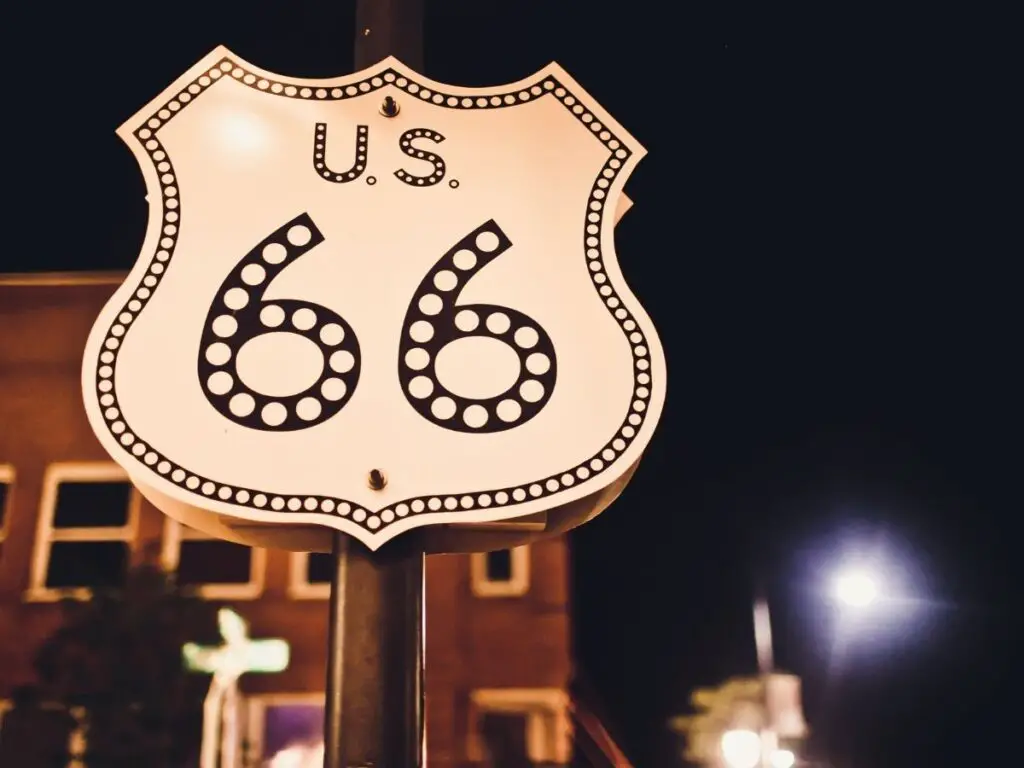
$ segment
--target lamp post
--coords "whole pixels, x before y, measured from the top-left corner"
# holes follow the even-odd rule
[[[773,729],[774,725],[768,692],[771,676],[774,671],[774,655],[769,604],[763,591],[754,599],[753,612],[755,643],[758,661],[758,671],[762,682],[763,690],[764,716],[760,733],[757,737],[757,753],[748,767],[755,768],[759,763],[764,768],[771,768],[770,759],[777,745],[777,735]],[[725,740],[723,736],[723,753],[729,763],[729,758],[725,748]],[[749,768],[745,765],[736,765],[734,768]],[[753,743],[746,739],[746,743]]]
[[[763,684],[764,696],[764,718],[760,735],[747,731],[729,731],[723,736],[722,751],[727,765],[731,768],[788,768],[795,764],[796,757],[791,751],[778,748],[778,736],[774,729],[776,725],[768,693],[771,677],[774,672],[774,657],[770,610],[766,595],[761,591],[755,598],[753,606],[754,632],[758,663],[758,671]],[[868,608],[878,599],[880,589],[876,576],[866,569],[849,567],[839,572],[835,579],[833,594],[836,601],[843,608],[860,610]],[[750,758],[756,742],[756,757]],[[729,740],[728,749],[726,743],[727,736]]]

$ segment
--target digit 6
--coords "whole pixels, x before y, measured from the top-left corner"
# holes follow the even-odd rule
[[[512,246],[511,241],[492,219],[464,237],[439,260],[421,282],[407,310],[400,343],[398,370],[402,388],[407,400],[420,415],[437,425],[458,432],[493,433],[523,425],[539,413],[551,397],[556,380],[556,358],[552,341],[544,329],[530,317],[514,309],[488,304],[455,305],[460,293],[478,272]],[[519,359],[519,377],[505,392],[489,398],[468,398],[453,393],[439,381],[435,367],[437,358],[442,349],[453,342],[468,337],[484,337],[496,339],[515,351]]]
[[[202,334],[198,358],[198,374],[205,397],[219,413],[239,425],[263,431],[291,431],[314,426],[336,415],[350,399],[359,378],[361,358],[357,338],[349,324],[333,310],[310,302],[292,299],[264,300],[264,293],[274,278],[299,258],[323,242],[324,238],[308,214],[302,214],[279,228],[255,247],[235,266],[222,283],[208,312]],[[297,394],[275,397],[255,391],[242,380],[237,369],[238,353],[247,342],[269,333],[296,334],[316,344],[323,356],[323,370],[312,385]],[[272,365],[287,365],[287,360],[273,360]]]

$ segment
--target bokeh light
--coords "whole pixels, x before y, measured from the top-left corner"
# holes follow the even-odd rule
[[[722,738],[721,743],[723,757],[728,768],[756,768],[760,761],[761,749],[761,739],[757,733],[747,730],[732,730],[725,733]]]
[[[864,569],[848,569],[837,576],[835,582],[835,596],[842,603],[853,608],[866,608],[876,601],[879,595],[879,584],[875,575]]]

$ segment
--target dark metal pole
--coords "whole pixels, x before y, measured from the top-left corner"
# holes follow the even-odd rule
[[[424,695],[424,552],[415,548],[413,537],[407,536],[408,546],[399,540],[374,554],[357,541],[335,531],[333,539],[325,713],[325,768],[420,768],[425,764]],[[422,0],[356,0],[355,71],[363,69],[392,54],[414,69],[422,70]]]
[[[424,725],[424,626],[423,597],[425,560],[423,552],[407,547],[372,553],[357,541],[337,532],[334,536],[334,566],[331,595],[325,724],[325,768],[419,768],[423,765]]]
[[[395,56],[407,65],[419,71],[423,71],[423,10],[424,0],[356,0],[356,13],[355,67],[357,71],[373,64],[390,55]]]
[[[343,674],[343,641],[345,633],[345,593],[347,569],[346,551],[348,540],[344,534],[334,531],[332,545],[332,573],[329,603],[328,638],[328,652],[326,678],[325,720],[324,729],[325,752],[324,763],[325,768],[345,768],[346,763],[342,748]]]

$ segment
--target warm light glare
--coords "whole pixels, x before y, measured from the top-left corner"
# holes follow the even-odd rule
[[[878,595],[878,586],[874,577],[863,571],[850,571],[842,574],[836,579],[836,597],[842,603],[852,607],[863,608],[874,602]]]
[[[234,154],[252,155],[265,152],[270,140],[270,130],[263,119],[242,109],[235,109],[230,111],[225,111],[217,115],[213,126],[224,151]]]
[[[771,757],[771,764],[772,768],[792,768],[796,762],[796,756],[791,750],[776,750]]]
[[[721,740],[722,753],[728,768],[756,768],[760,762],[761,742],[759,735],[753,731],[739,730],[725,732]]]

